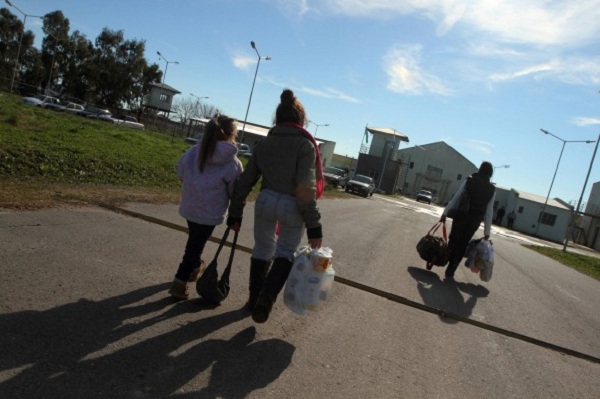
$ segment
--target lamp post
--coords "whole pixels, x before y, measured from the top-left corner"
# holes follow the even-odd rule
[[[197,104],[200,100],[201,99],[206,99],[210,98],[208,96],[204,96],[200,97],[195,95],[192,93],[190,93],[191,96],[196,98],[197,99],[196,102]]]
[[[247,121],[248,114],[250,106],[256,79],[260,63],[263,59],[267,61],[272,59],[271,58],[267,56],[262,58],[257,49],[254,41],[251,41],[251,46],[255,51],[258,57],[258,60],[254,77],[251,90],[247,108],[239,141],[243,143],[244,132],[245,134],[245,128]]]
[[[309,123],[311,123],[315,125],[316,126],[314,135],[315,139],[317,136],[317,132],[319,127],[322,126],[327,127],[330,125],[328,124],[318,124],[314,122],[309,120]]]
[[[11,82],[10,91],[11,96],[13,91],[14,82],[19,65],[19,61],[22,43],[26,22],[27,17],[33,17],[43,19],[43,17],[39,16],[26,14],[8,0],[5,0],[6,3],[20,12],[23,16],[23,26],[20,37],[19,42],[17,54]]]
[[[161,83],[165,83],[167,74],[168,66],[170,64],[179,64],[179,62],[177,61],[169,61],[159,52],[161,51],[157,51],[157,55],[161,58],[166,62],[165,73],[163,77],[163,82]]]
[[[578,214],[581,206],[582,200],[586,187],[592,169],[593,163],[597,152],[598,146],[599,141],[600,143],[600,134],[599,134],[593,153],[588,170],[580,196],[577,205],[575,214]],[[563,252],[566,252],[568,238],[569,234],[572,230],[572,223],[567,231],[569,232],[565,238],[563,249]]]
[[[555,179],[560,163],[561,158],[564,150],[565,145],[568,143],[592,143],[595,141],[587,140],[565,140],[543,129],[539,129],[545,134],[550,135],[563,142],[560,154],[557,163],[555,171],[552,179],[548,193],[546,198],[536,227],[535,234],[537,236],[539,229],[548,201],[552,188]]]
[[[494,166],[493,169],[493,175],[495,175],[495,170],[498,168],[508,168],[511,166],[509,165],[497,165],[499,166]]]

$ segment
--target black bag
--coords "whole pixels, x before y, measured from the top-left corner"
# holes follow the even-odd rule
[[[230,289],[229,278],[238,236],[238,232],[235,232],[234,238],[231,249],[228,263],[222,275],[220,280],[218,279],[217,264],[217,259],[224,245],[229,234],[230,228],[228,227],[225,231],[213,260],[211,262],[196,283],[196,291],[205,301],[211,304],[217,305],[228,296]]]
[[[433,265],[440,266],[445,266],[448,262],[450,253],[447,242],[447,235],[445,222],[438,221],[429,231],[426,235],[422,237],[416,246],[417,251],[422,259],[427,262],[426,268],[430,270]],[[440,226],[443,226],[442,233],[442,237],[435,237],[434,235]]]
[[[448,210],[447,217],[454,219],[457,215],[464,215],[468,213],[470,208],[470,178],[468,178],[466,183],[465,188],[460,197],[458,203],[455,207]]]

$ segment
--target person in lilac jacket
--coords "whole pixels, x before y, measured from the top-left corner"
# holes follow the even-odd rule
[[[189,232],[182,260],[177,270],[169,292],[174,297],[178,299],[189,299],[188,282],[196,281],[204,265],[201,257],[205,244],[212,234],[215,226],[223,223],[235,182],[243,170],[242,164],[237,157],[237,148],[235,144],[237,136],[237,126],[235,120],[226,116],[220,115],[212,119],[206,124],[201,143],[192,147],[182,155],[177,164],[177,172],[182,184],[181,200],[179,210],[179,214],[187,221]]]

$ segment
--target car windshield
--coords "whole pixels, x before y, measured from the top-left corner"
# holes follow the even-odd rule
[[[324,170],[324,173],[334,174],[335,175],[342,176],[346,173],[342,170],[337,168],[330,167],[326,167]]]
[[[429,191],[423,190],[418,194],[423,195],[430,196],[433,194]]]
[[[373,183],[372,182],[372,179],[373,178],[362,175],[355,175],[353,179],[353,180],[364,183],[369,184]]]

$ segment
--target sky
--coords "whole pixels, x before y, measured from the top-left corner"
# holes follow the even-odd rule
[[[60,9],[70,22],[71,31],[78,30],[93,42],[104,28],[123,31],[126,38],[146,41],[146,59],[167,71],[165,83],[181,91],[183,97],[209,97],[206,101],[231,116],[243,121],[248,108],[248,121],[270,126],[282,89],[291,88],[305,107],[311,122],[307,129],[318,137],[336,142],[335,154],[357,157],[366,126],[392,128],[410,137],[401,147],[445,141],[477,166],[485,160],[497,166],[493,180],[498,186],[577,203],[583,191],[587,173],[591,171],[582,197],[585,204],[593,183],[600,180],[600,162],[591,161],[600,132],[600,0],[289,0],[10,0],[25,13],[38,16]],[[40,20],[28,18],[26,27],[41,38]],[[258,71],[249,109],[249,97],[258,64]],[[258,62],[258,55],[272,59]],[[250,45],[254,40],[258,54]]]

